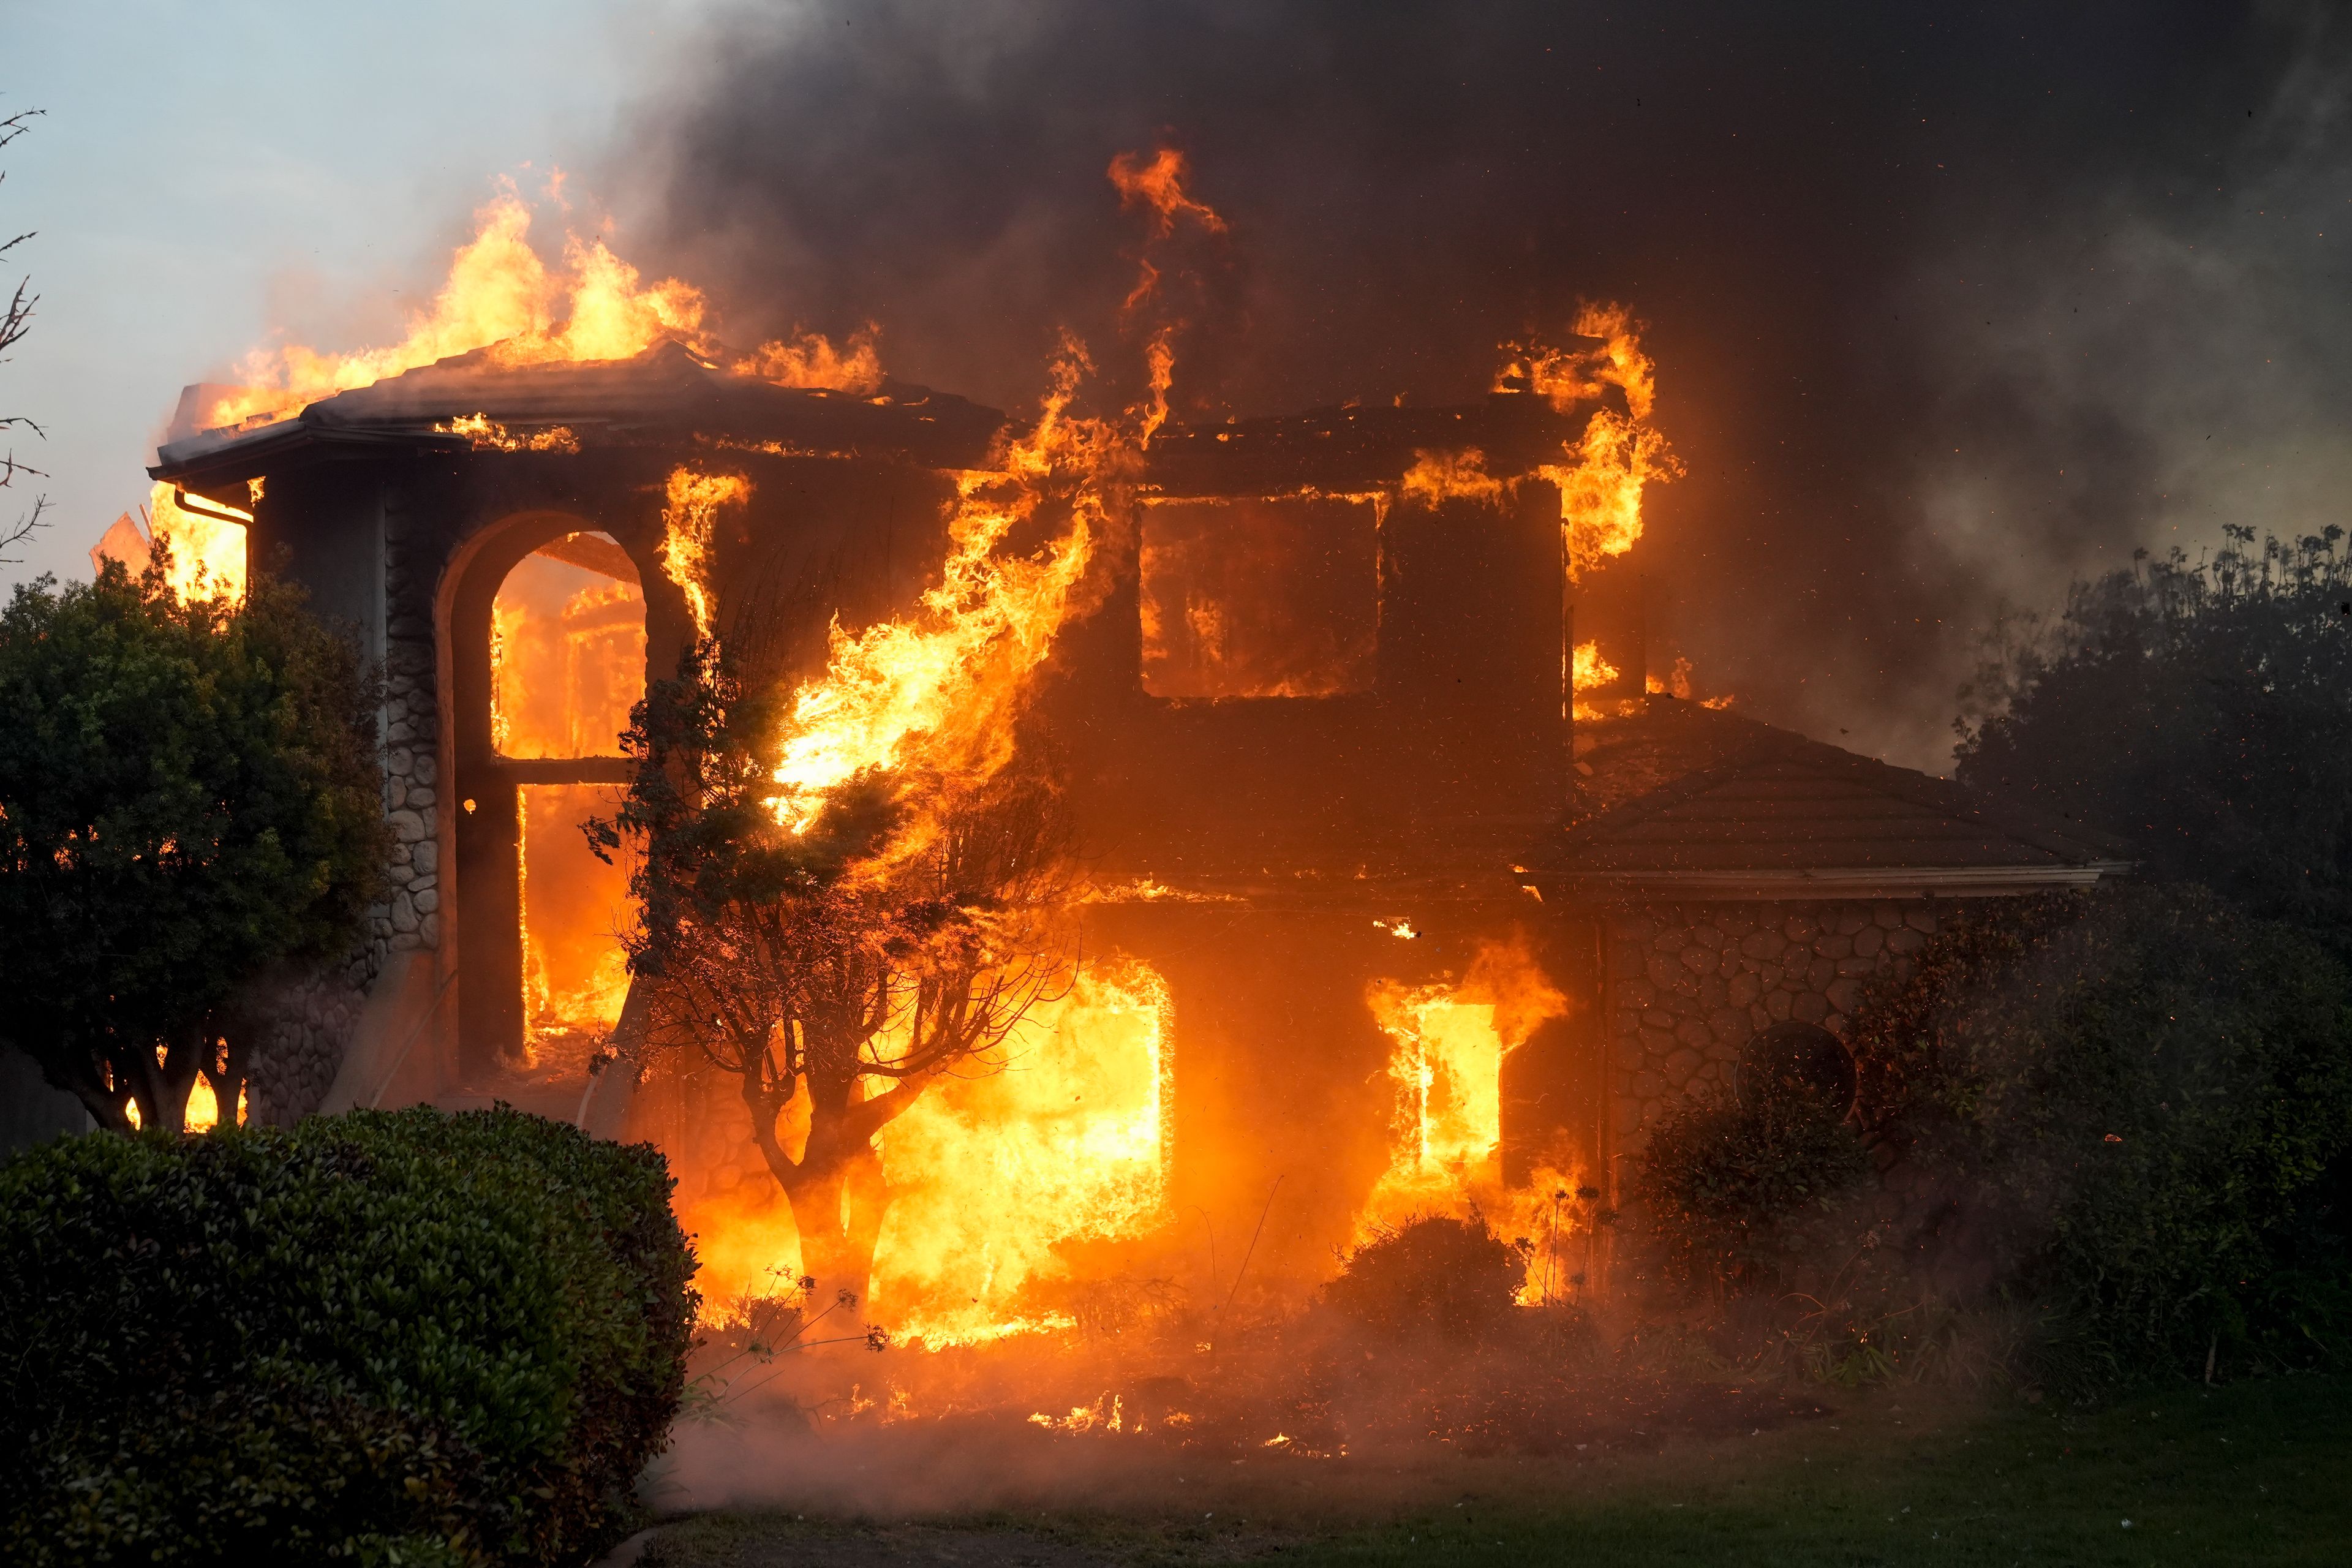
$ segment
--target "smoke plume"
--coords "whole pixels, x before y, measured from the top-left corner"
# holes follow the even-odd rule
[[[877,322],[892,373],[1012,408],[1030,403],[1059,328],[1115,346],[1135,233],[1104,176],[1114,153],[1170,143],[1189,154],[1196,192],[1227,219],[1202,317],[1176,367],[1179,416],[1280,413],[1349,400],[1456,401],[1483,393],[1503,339],[1565,330],[1580,298],[1631,301],[1661,368],[1657,417],[1691,469],[1654,496],[1645,567],[1664,635],[1755,713],[1902,761],[1940,768],[1971,634],[2004,603],[2053,605],[2070,574],[2126,562],[2133,546],[2205,539],[2225,519],[2312,531],[2347,454],[2326,423],[2352,373],[2340,253],[2347,241],[2346,31],[2315,7],[2249,5],[1648,6],[1033,0],[813,0],[743,10],[715,25],[695,71],[634,112],[613,174],[639,258],[709,285],[737,341]]]

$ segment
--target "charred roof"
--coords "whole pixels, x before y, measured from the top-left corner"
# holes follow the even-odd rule
[[[626,361],[503,365],[489,349],[457,356],[312,403],[294,417],[247,427],[179,431],[160,448],[151,477],[199,489],[251,479],[287,461],[352,456],[393,446],[467,451],[482,439],[451,427],[462,420],[483,419],[516,438],[562,428],[581,446],[687,444],[701,438],[788,453],[869,458],[946,469],[982,467],[1007,419],[996,410],[919,385],[887,381],[873,395],[785,386],[719,368],[675,342],[665,342]],[[183,396],[184,413],[197,397]]]
[[[314,402],[292,417],[213,429],[197,429],[193,414],[223,388],[190,386],[150,476],[199,490],[238,484],[288,462],[356,456],[388,447],[464,451],[499,443],[452,426],[481,420],[517,442],[560,428],[578,446],[737,444],[778,452],[909,462],[943,469],[982,468],[1010,422],[1003,412],[919,384],[887,381],[872,395],[783,385],[723,369],[673,341],[625,361],[501,364],[493,347],[458,355]],[[1340,405],[1294,415],[1166,426],[1150,445],[1145,486],[1171,497],[1365,490],[1394,484],[1422,452],[1479,452],[1490,474],[1515,477],[1559,456],[1580,425],[1537,395],[1507,392],[1462,406]]]

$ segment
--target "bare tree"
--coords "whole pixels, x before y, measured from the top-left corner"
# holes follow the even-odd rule
[[[919,778],[867,778],[803,835],[782,826],[766,798],[778,725],[772,701],[747,692],[706,653],[677,680],[655,686],[628,740],[641,768],[620,818],[591,828],[605,853],[627,837],[641,851],[633,878],[642,919],[626,940],[635,980],[646,999],[646,1043],[694,1052],[738,1079],[754,1142],[791,1206],[803,1246],[803,1269],[827,1289],[866,1294],[881,1224],[892,1199],[876,1136],[949,1070],[981,1070],[1034,1005],[1066,989],[1076,964],[1066,935],[1066,836],[1060,795],[1043,768],[1007,772],[977,791],[950,790]],[[804,1114],[808,1132],[798,1151],[787,1146],[786,1124]]]
[[[32,293],[28,276],[17,283],[0,318],[0,363],[6,363],[6,352],[26,334],[38,296]],[[15,558],[5,553],[26,542],[41,524],[48,503],[46,495],[35,495],[28,508],[12,520],[0,522],[0,564],[15,564]],[[0,455],[0,489],[10,489],[20,475],[35,479],[47,478],[43,471],[17,460],[12,442],[5,453]],[[31,121],[46,113],[35,108],[0,118],[0,148],[5,148],[31,129]],[[0,416],[0,431],[12,434],[20,426],[45,439],[45,432],[31,418],[20,415]],[[34,237],[36,231],[26,231],[0,244],[0,257],[5,257],[19,245]],[[0,171],[0,182],[5,182],[5,171]]]

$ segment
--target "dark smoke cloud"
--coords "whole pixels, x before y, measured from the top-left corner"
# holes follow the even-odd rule
[[[2003,601],[2053,604],[2069,575],[2239,515],[2309,531],[2346,463],[2332,434],[2347,377],[2345,41],[2322,10],[2184,3],[1947,5],[1176,4],[1170,0],[831,0],[743,11],[716,27],[698,72],[635,115],[615,183],[632,195],[634,249],[713,289],[735,337],[878,321],[892,372],[1013,408],[1029,403],[1058,328],[1111,348],[1134,236],[1103,175],[1111,154],[1168,138],[1193,158],[1197,191],[1233,224],[1213,314],[1184,350],[1178,391],[1193,411],[1282,412],[1353,398],[1461,399],[1483,392],[1499,339],[1566,326],[1579,297],[1627,300],[1649,323],[1663,384],[1658,414],[1691,473],[1654,496],[1648,563],[1674,635],[1709,680],[1737,689],[1755,712],[1904,761],[1940,766],[1969,634]]]

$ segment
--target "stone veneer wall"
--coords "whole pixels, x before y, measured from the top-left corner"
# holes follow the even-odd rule
[[[395,495],[387,498],[385,586],[387,816],[397,840],[390,870],[391,897],[373,912],[376,942],[382,951],[438,948],[441,923],[438,872],[441,848],[436,829],[438,715],[433,604],[439,554],[436,542],[406,525],[411,520]]]
[[[1937,928],[1936,907],[1927,900],[1807,903],[1729,903],[1643,906],[1612,913],[1606,922],[1612,1089],[1619,1149],[1637,1148],[1641,1134],[1675,1098],[1732,1085],[1735,1065],[1748,1037],[1774,1023],[1794,1018],[1841,1035],[1865,978],[1891,966],[1902,966]]]
[[[385,895],[370,909],[367,935],[349,957],[289,989],[272,1009],[248,1067],[250,1120],[287,1125],[318,1109],[331,1087],[350,1047],[366,994],[394,952],[438,948],[441,926],[437,816],[437,664],[433,619],[440,546],[404,504],[396,486],[385,497],[383,741],[386,768],[384,806],[394,838]]]

